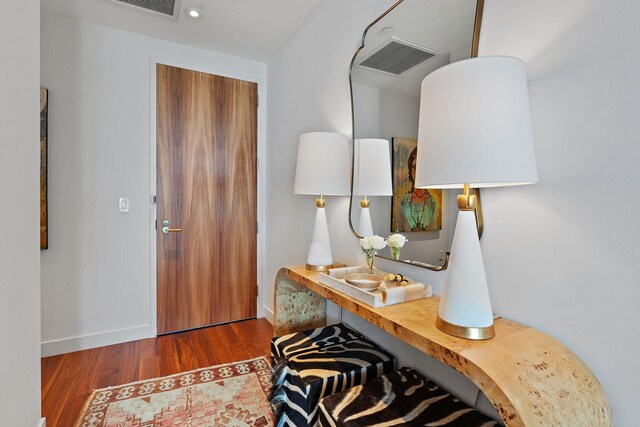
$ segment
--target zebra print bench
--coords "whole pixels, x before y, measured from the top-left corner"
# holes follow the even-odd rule
[[[364,385],[358,386],[322,399],[319,404],[319,424],[324,427],[344,426],[349,427],[372,426],[395,426],[399,425],[416,426],[434,426],[487,427],[500,425],[493,420],[457,399],[411,368],[403,368],[385,375]]]
[[[323,348],[328,346],[347,342],[362,338],[362,335],[342,324],[337,324],[295,333],[273,338],[271,342],[271,348],[272,356],[287,358],[299,353],[315,349]]]
[[[318,403],[322,398],[377,378],[395,369],[395,358],[358,333],[341,324],[338,324],[272,339],[271,347],[274,366],[281,365],[285,369],[275,384],[272,402],[277,425],[316,426],[318,417]]]

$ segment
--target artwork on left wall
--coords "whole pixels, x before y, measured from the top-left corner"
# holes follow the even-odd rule
[[[44,88],[40,88],[40,246],[41,250],[48,249],[48,196],[47,192],[48,188],[47,176],[48,162],[48,89]]]

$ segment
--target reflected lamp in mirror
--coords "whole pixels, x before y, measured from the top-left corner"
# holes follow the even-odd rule
[[[534,149],[526,74],[524,64],[520,59],[502,56],[474,58],[450,64],[431,73],[422,82],[420,103],[416,187],[425,188],[464,188],[464,194],[458,197],[459,210],[448,269],[438,312],[436,327],[448,334],[469,339],[486,339],[494,337],[493,318],[474,212],[476,201],[469,189],[530,184],[538,181]]]
[[[367,197],[374,196],[393,196],[391,173],[390,147],[389,141],[383,139],[368,138],[354,140],[354,156],[355,154],[353,185],[355,195],[364,197],[360,200],[361,210],[358,230],[361,236],[369,236],[374,234],[369,208],[370,202]]]
[[[312,240],[306,262],[306,269],[314,271],[327,271],[333,264],[325,207],[325,201],[324,196],[330,195],[345,196],[350,194],[349,181],[349,157],[348,138],[344,135],[327,132],[314,132],[302,134],[299,139],[299,143],[295,176],[294,193],[298,194],[319,196],[316,200],[316,213]]]

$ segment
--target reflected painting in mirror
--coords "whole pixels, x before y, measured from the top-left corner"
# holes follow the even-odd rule
[[[391,231],[395,233],[402,233],[422,231],[438,231],[442,229],[442,190],[436,189],[424,189],[415,187],[415,178],[417,151],[417,140],[410,138],[392,138],[392,165],[393,193],[391,217]]]

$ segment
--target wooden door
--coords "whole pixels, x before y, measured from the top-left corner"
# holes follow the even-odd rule
[[[160,334],[255,317],[257,300],[257,246],[256,242],[257,208],[257,84],[249,82],[158,64],[157,69],[157,325]]]

